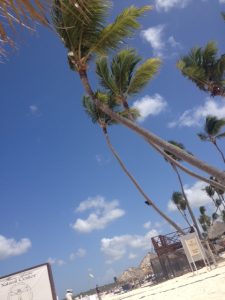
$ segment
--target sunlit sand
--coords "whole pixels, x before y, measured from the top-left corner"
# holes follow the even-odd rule
[[[127,299],[131,300],[136,299],[143,299],[160,300],[164,299],[169,300],[176,300],[174,299],[183,300],[209,300],[211,299],[216,300],[220,300],[225,299],[225,262],[221,262],[216,269],[215,267],[209,272],[206,267],[198,271],[198,274],[194,275],[190,273],[184,275],[167,281],[160,284],[150,286],[150,285],[133,290],[129,292],[116,295],[111,294],[103,296],[101,300],[120,300]]]

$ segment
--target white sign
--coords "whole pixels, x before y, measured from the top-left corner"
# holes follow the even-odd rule
[[[44,264],[38,266],[5,276],[0,278],[0,299],[3,300],[56,300],[55,292],[52,277],[50,266],[49,264]]]
[[[205,254],[200,241],[196,233],[191,233],[180,237],[182,245],[184,249],[186,255],[190,264],[191,263],[201,260],[205,260]]]

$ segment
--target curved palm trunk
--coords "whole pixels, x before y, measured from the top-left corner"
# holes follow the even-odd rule
[[[79,72],[80,78],[87,93],[98,108],[108,115],[113,119],[134,131],[145,139],[149,140],[154,144],[173,154],[182,160],[183,160],[194,166],[215,177],[223,184],[225,185],[225,173],[206,163],[200,160],[179,148],[165,141],[151,132],[139,126],[135,123],[125,118],[114,112],[109,108],[98,100],[91,88],[87,75],[86,70],[80,70]]]
[[[225,163],[225,157],[222,151],[219,147],[216,141],[213,142],[213,143],[220,154],[222,158],[224,163]]]
[[[135,179],[129,172],[117,153],[113,147],[111,143],[106,129],[103,128],[103,131],[107,144],[111,151],[113,155],[116,159],[125,173],[129,178],[141,194],[149,205],[151,205],[158,214],[164,219],[179,232],[182,234],[185,234],[181,228],[171,219],[162,211],[158,208],[152,200],[148,197],[140,186]]]
[[[178,177],[178,178],[181,188],[182,193],[187,205],[188,210],[192,220],[196,229],[200,239],[202,239],[202,235],[200,231],[198,226],[197,221],[192,210],[190,206],[190,204],[186,196],[184,189],[182,180],[180,175],[176,167],[176,166],[171,163],[172,168],[173,168],[176,173]]]

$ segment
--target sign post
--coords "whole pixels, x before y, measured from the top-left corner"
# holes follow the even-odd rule
[[[54,285],[51,269],[49,264],[48,263],[36,266],[31,268],[20,271],[6,276],[0,277],[0,300],[18,300],[22,299],[31,300],[41,300],[39,299],[57,300]]]

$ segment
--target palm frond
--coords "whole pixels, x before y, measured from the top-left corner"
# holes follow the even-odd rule
[[[183,144],[172,140],[170,140],[167,142],[183,150],[185,150],[185,148]],[[165,151],[165,153],[172,157],[174,159],[178,161],[181,161],[178,157],[171,153],[167,151]]]
[[[52,17],[54,26],[57,32],[63,41],[64,45],[69,51],[73,51],[75,56],[76,54],[79,59],[86,56],[91,46],[96,43],[99,35],[106,23],[106,17],[111,4],[108,0],[81,0],[77,1],[73,0],[54,0],[52,11]],[[88,17],[84,17],[84,11],[87,16]]]
[[[136,71],[134,74],[129,87],[127,93],[131,95],[140,92],[141,88],[142,90],[154,76],[158,71],[160,66],[161,62],[158,58],[151,58],[147,60],[136,70]]]
[[[208,141],[209,139],[209,138],[206,134],[202,133],[199,133],[197,134],[199,138],[203,141]]]
[[[109,50],[114,50],[118,48],[121,42],[126,38],[132,35],[135,29],[139,29],[140,25],[137,19],[147,11],[151,9],[151,6],[145,6],[138,8],[134,6],[130,6],[130,7],[125,9],[120,15],[118,15],[114,22],[106,26],[101,32],[98,37],[98,41],[90,48],[89,55],[94,52],[104,56]]]
[[[220,130],[225,126],[225,118],[223,119],[219,119],[215,116],[208,115],[206,118],[205,124],[204,127],[205,132],[210,136],[215,137],[219,134]]]
[[[96,62],[96,72],[100,80],[100,84],[107,90],[111,91],[112,93],[116,93],[117,89],[117,87],[115,84],[114,80],[112,80],[111,72],[110,71],[108,65],[107,58],[105,57],[100,57]]]
[[[137,65],[141,60],[141,58],[136,52],[134,49],[124,49],[120,51],[113,57],[113,59],[111,63],[111,67],[112,77],[117,87],[117,93],[118,95],[122,95],[127,94],[127,91],[130,84],[131,78],[132,80],[134,70]]]
[[[6,0],[1,0],[0,3],[0,58],[5,52],[5,48],[7,45],[14,46],[14,42],[12,36],[17,31],[18,25],[25,28],[34,31],[34,26],[37,22],[46,26],[50,25],[49,24],[47,17],[49,5],[49,0],[45,1],[41,0],[37,0],[33,1],[29,0],[16,0],[12,1]]]

